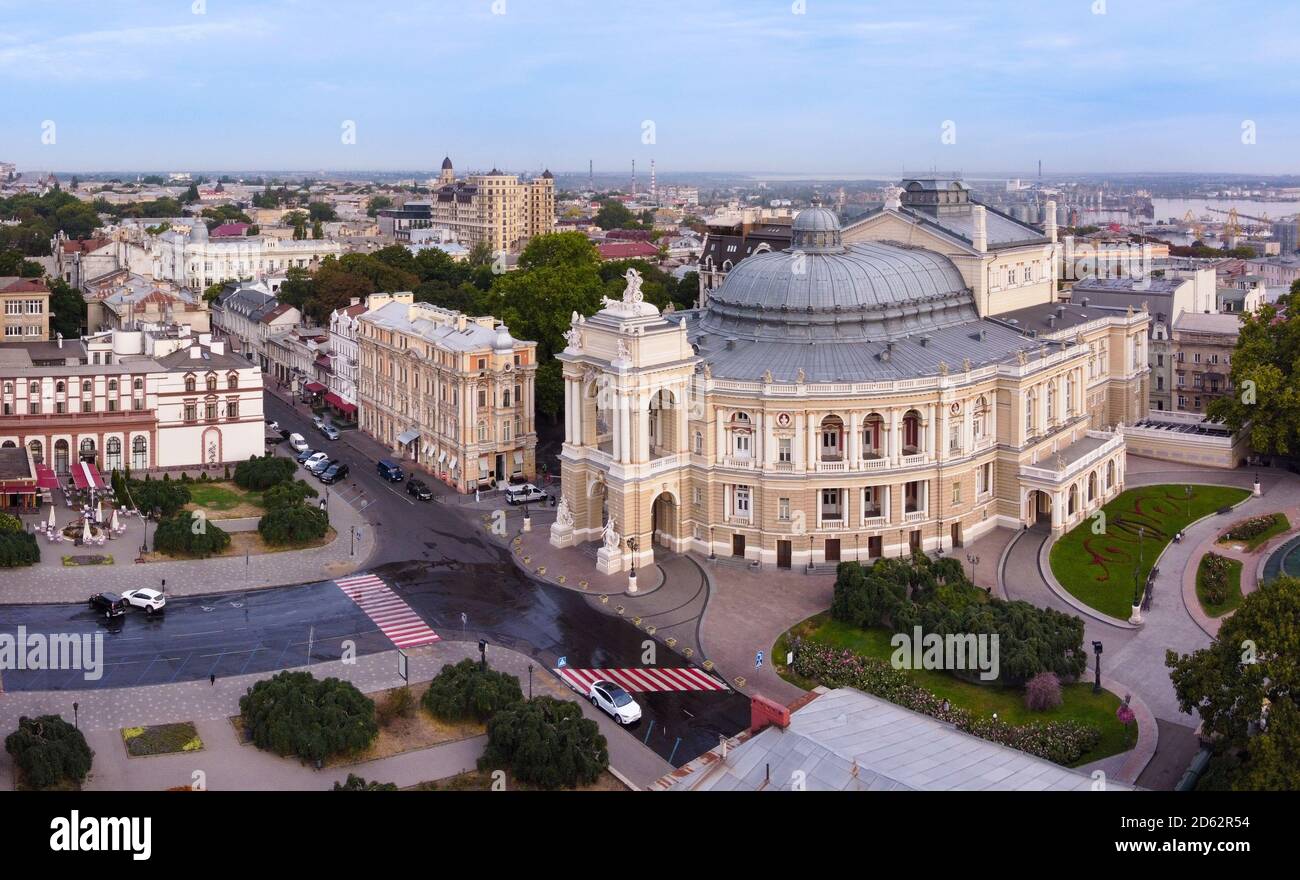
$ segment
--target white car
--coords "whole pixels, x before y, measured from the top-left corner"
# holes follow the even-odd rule
[[[121,595],[131,606],[144,609],[147,614],[161,613],[166,605],[165,596],[159,591],[149,588],[141,588],[124,591]]]
[[[603,680],[593,683],[588,694],[593,705],[610,715],[615,721],[622,725],[632,724],[641,718],[641,711],[639,706],[623,688],[613,682]]]
[[[304,438],[300,433],[292,433],[289,438],[289,444],[292,449],[299,453],[306,451],[309,447]]]
[[[328,454],[323,452],[316,452],[303,462],[303,466],[310,471],[314,471],[314,467],[319,464],[329,460]]]
[[[278,432],[280,428],[278,421],[272,420],[267,420],[267,427],[268,431],[273,432]]]
[[[545,492],[531,483],[511,486],[504,491],[505,499],[509,505],[514,505],[525,503],[530,503],[547,500],[548,496]]]
[[[321,433],[331,440],[337,440],[341,433],[332,425],[327,424],[321,426],[320,429]]]

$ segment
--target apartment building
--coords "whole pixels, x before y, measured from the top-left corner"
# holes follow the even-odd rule
[[[462,493],[515,478],[535,478],[535,403],[536,343],[512,339],[506,327],[490,316],[472,317],[428,304],[397,299],[358,316],[357,346],[359,355],[358,394],[361,429],[392,448],[394,457],[417,462]]]
[[[0,281],[0,324],[3,328],[0,343],[44,341],[49,339],[49,304],[50,292],[42,281],[14,276],[1,276]]]
[[[1236,347],[1240,330],[1241,314],[1208,314],[1187,312],[1180,315],[1173,323],[1172,342],[1174,353],[1174,410],[1181,412],[1205,413],[1213,400],[1232,392],[1231,359]]]

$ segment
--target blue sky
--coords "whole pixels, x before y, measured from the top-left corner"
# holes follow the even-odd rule
[[[800,15],[793,0],[598,0],[96,0],[0,0],[0,159],[34,169],[429,169],[448,152],[459,168],[585,170],[589,157],[599,170],[645,168],[654,157],[661,172],[724,170],[838,173],[939,169],[1029,171],[1040,157],[1047,171],[1217,171],[1281,173],[1300,171],[1300,120],[1294,106],[1300,80],[1300,3],[1181,0],[1036,0],[1032,2],[807,0]],[[1255,123],[1256,144],[1242,144],[1242,123]],[[55,144],[40,142],[45,121],[54,121]],[[355,122],[356,143],[342,144],[342,126]],[[654,144],[642,143],[645,120],[654,121]],[[946,121],[954,124],[955,144],[940,142]]]

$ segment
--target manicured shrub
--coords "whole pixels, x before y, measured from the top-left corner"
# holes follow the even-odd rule
[[[423,698],[423,705],[433,715],[446,721],[459,721],[467,719],[485,721],[499,711],[522,700],[523,696],[518,679],[511,675],[490,669],[483,670],[478,662],[468,658],[455,665],[447,664],[431,683]]]
[[[153,480],[147,476],[143,481],[127,481],[130,497],[140,511],[149,512],[158,509],[162,518],[170,517],[180,511],[192,499],[189,488],[178,482],[171,481],[166,474],[162,480]]]
[[[517,702],[498,711],[488,723],[488,744],[477,765],[481,771],[509,768],[520,782],[546,789],[568,788],[592,783],[608,765],[607,743],[595,722],[584,717],[578,703],[547,697],[539,697],[533,700]]]
[[[0,535],[9,534],[20,533],[24,531],[23,524],[19,518],[8,513],[0,512]]]
[[[18,532],[16,533],[0,533],[0,568],[7,568],[34,565],[40,561],[40,549],[35,536],[29,533]]]
[[[326,535],[329,526],[327,513],[305,504],[300,503],[295,505],[282,506],[271,509],[259,519],[258,532],[267,543],[275,545],[298,544],[320,539]]]
[[[189,511],[184,511],[160,522],[154,534],[154,547],[157,551],[175,555],[184,555],[206,557],[224,550],[232,543],[229,534],[202,515]]]
[[[296,755],[303,760],[322,761],[335,755],[356,753],[370,745],[378,734],[374,703],[350,683],[334,678],[318,680],[306,671],[284,671],[271,678],[256,682],[240,700],[240,709],[245,729],[256,746],[281,755]]]
[[[25,782],[35,788],[46,788],[64,782],[81,783],[90,771],[94,755],[81,732],[58,715],[44,715],[37,717],[20,716],[18,729],[6,738],[5,747],[22,774]]]
[[[262,505],[266,510],[302,504],[309,498],[316,498],[319,494],[317,490],[300,479],[274,485],[263,493],[262,500]]]
[[[1248,541],[1274,528],[1277,522],[1277,514],[1270,514],[1265,516],[1255,517],[1236,524],[1223,534],[1219,540]]]
[[[271,455],[262,457],[254,456],[246,461],[238,463],[235,469],[233,478],[235,483],[242,488],[252,491],[262,491],[280,483],[291,481],[297,471],[296,463],[290,459]]]
[[[1062,702],[1061,688],[1059,678],[1051,672],[1041,672],[1029,680],[1025,687],[1025,704],[1028,709],[1039,712],[1046,711],[1060,706]]]
[[[375,781],[369,782],[362,777],[349,773],[345,783],[340,783],[336,781],[333,785],[333,791],[395,791],[399,790],[395,783],[383,783]]]
[[[1055,673],[1060,679],[1073,680],[1085,669],[1086,656],[1082,649],[1084,626],[1080,618],[1020,601],[1008,602],[993,597],[967,579],[959,562],[951,557],[935,561],[920,553],[908,560],[883,558],[866,568],[853,561],[839,564],[831,609],[834,619],[862,628],[882,626],[894,632],[911,635],[917,625],[927,634],[997,635],[999,647],[999,682],[1016,685],[1045,670]]]

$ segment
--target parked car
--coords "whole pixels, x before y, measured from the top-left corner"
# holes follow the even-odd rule
[[[512,485],[504,491],[506,502],[511,505],[517,505],[523,503],[531,503],[544,500],[549,496],[542,490],[529,482],[521,485]]]
[[[589,698],[595,706],[610,715],[620,724],[627,725],[639,720],[641,716],[640,707],[622,687],[610,681],[601,680],[594,682],[589,691]]]
[[[277,433],[281,430],[277,420],[266,420],[267,427],[267,431]]]
[[[119,617],[126,613],[128,605],[126,601],[116,593],[108,592],[100,592],[91,596],[89,600],[90,610],[102,613],[105,618]]]
[[[138,607],[144,609],[147,615],[161,613],[164,609],[166,602],[165,596],[157,590],[149,588],[140,588],[122,592],[122,598],[131,606]]]
[[[421,500],[430,501],[433,497],[433,493],[429,486],[422,480],[413,478],[407,482],[406,489],[407,493]]]
[[[341,462],[335,461],[328,467],[317,474],[322,483],[331,484],[348,476],[349,468],[347,464]]]
[[[303,452],[309,449],[304,437],[300,434],[295,432],[290,434],[289,443],[292,448],[298,452]]]
[[[320,459],[309,459],[306,465],[307,470],[314,475],[318,476],[322,473],[329,467],[339,463],[338,459],[331,459],[326,453],[319,453]]]
[[[396,463],[387,459],[382,459],[377,462],[377,472],[383,478],[391,482],[400,482],[405,479],[405,475],[400,466]]]
[[[323,417],[319,415],[314,415],[312,418],[313,423],[318,430],[321,428],[324,423]]]
[[[320,427],[320,431],[330,440],[337,440],[341,433],[332,425],[327,424]]]
[[[323,463],[328,463],[330,459],[328,454],[324,452],[315,452],[303,462],[303,466],[310,472],[315,473],[315,467]]]
[[[295,457],[298,464],[303,464],[311,457],[319,453],[315,450],[308,448],[301,451],[299,451]]]

